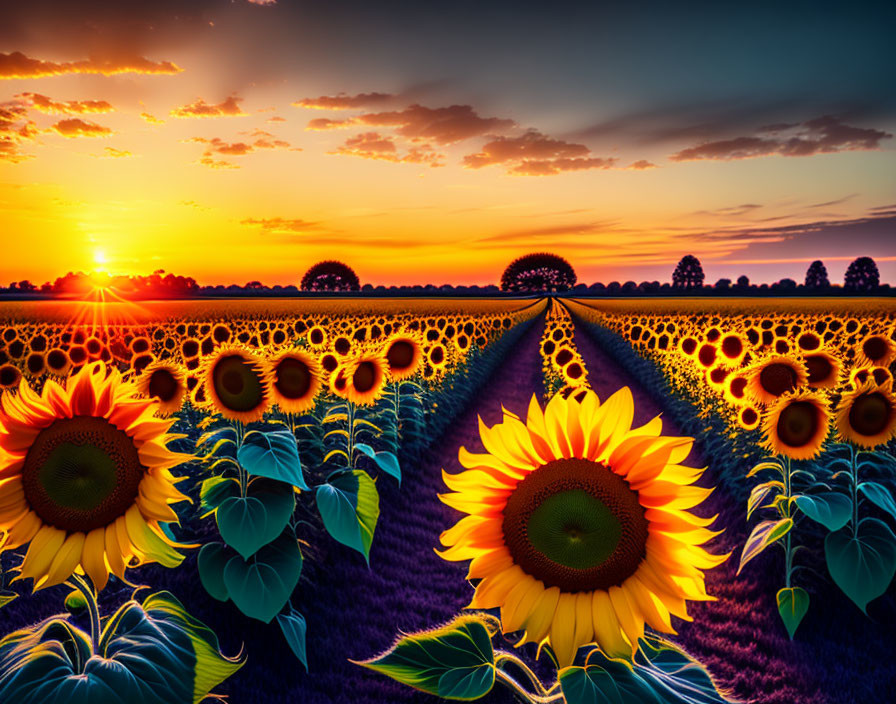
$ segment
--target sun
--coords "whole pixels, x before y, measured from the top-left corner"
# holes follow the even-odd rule
[[[108,258],[104,250],[98,248],[93,251],[93,259],[95,264],[102,270],[108,262]]]

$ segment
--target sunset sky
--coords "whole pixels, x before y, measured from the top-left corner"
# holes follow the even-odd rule
[[[810,260],[823,259],[834,282],[857,255],[876,258],[884,281],[896,284],[896,5],[890,3],[686,3],[575,3],[238,0],[74,1],[4,3],[0,24],[0,283],[26,278],[40,284],[75,269],[143,275],[157,269],[195,277],[201,284],[238,283],[297,284],[304,270],[320,259],[340,258],[355,269],[365,284],[495,284],[511,259],[533,251],[551,251],[569,258],[582,281],[668,280],[679,257],[690,252],[702,260],[709,282],[746,273],[755,283],[803,277]]]

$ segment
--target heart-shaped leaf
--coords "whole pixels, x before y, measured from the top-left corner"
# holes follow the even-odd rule
[[[327,482],[318,486],[316,492],[317,505],[326,529],[334,539],[358,551],[369,561],[369,553],[379,513],[379,496],[372,478],[362,470],[336,472]]]
[[[492,689],[495,679],[494,653],[491,641],[491,631],[477,615],[463,615],[441,628],[403,636],[385,653],[374,659],[355,663],[386,675],[413,688],[447,699],[470,700],[481,698]]]
[[[248,616],[269,623],[284,606],[298,583],[302,565],[302,555],[293,533],[288,528],[279,538],[263,547],[246,561],[238,555],[232,557],[225,567],[223,576],[228,595],[242,612]]]
[[[224,570],[227,564],[234,556],[234,552],[221,542],[215,542],[204,545],[200,550],[197,557],[197,566],[201,582],[207,593],[217,600],[225,602],[230,598],[224,580]]]
[[[852,516],[852,501],[846,495],[834,492],[829,493],[797,496],[795,500],[797,506],[804,514],[814,521],[823,525],[831,531],[835,531],[845,526]]]
[[[624,704],[618,688],[609,672],[599,665],[590,664],[583,667],[573,666],[565,668],[561,672],[559,678],[563,695],[567,704]]]
[[[239,495],[240,489],[239,483],[236,479],[219,476],[215,476],[207,479],[202,482],[200,490],[200,499],[202,510],[208,512],[215,510],[224,500],[230,497]]]
[[[377,452],[369,445],[362,443],[357,443],[355,448],[374,461],[374,462],[380,470],[393,477],[401,484],[401,472],[397,457],[392,452],[386,451]]]
[[[828,569],[834,581],[847,596],[865,613],[868,603],[884,593],[896,573],[896,536],[884,522],[873,518],[865,518],[860,523],[855,537],[849,527],[828,534],[825,540],[825,555]]]
[[[246,558],[280,535],[292,516],[295,506],[295,494],[291,485],[281,482],[264,478],[255,478],[248,484],[246,497],[235,496],[225,499],[218,507],[215,514],[219,531],[225,542]]]
[[[288,430],[253,431],[246,434],[237,454],[237,458],[241,466],[252,475],[265,477],[288,483],[302,490],[310,490],[304,479],[295,436]]]
[[[278,623],[285,638],[293,653],[302,664],[308,672],[308,667],[306,649],[306,622],[302,614],[291,608],[287,613],[278,613],[277,618]]]
[[[860,483],[856,489],[864,495],[881,509],[888,513],[894,518],[896,518],[896,502],[888,489],[879,483],[871,481]]]
[[[810,599],[809,595],[804,589],[797,587],[779,589],[777,596],[777,604],[779,613],[791,639],[792,640],[797,629],[807,612],[809,607]]]

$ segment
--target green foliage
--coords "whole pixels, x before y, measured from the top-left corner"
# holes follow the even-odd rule
[[[792,640],[797,629],[808,610],[810,601],[809,594],[803,589],[799,587],[787,587],[778,591],[776,599],[779,613],[791,640]]]
[[[295,507],[295,492],[290,484],[259,477],[249,482],[246,496],[232,496],[223,500],[215,512],[218,529],[225,543],[237,550],[244,558],[248,558],[263,546],[277,538],[289,522]]]
[[[233,551],[228,549],[223,543],[214,542],[204,545],[198,553],[197,564],[201,582],[207,593],[217,600],[226,602],[229,598],[228,591],[223,576],[226,565],[233,556]]]
[[[239,483],[236,479],[219,476],[214,476],[203,481],[200,488],[200,500],[202,510],[207,513],[213,511],[225,500],[230,497],[239,495],[240,489]]]
[[[250,474],[285,482],[305,491],[310,490],[304,479],[302,467],[299,457],[296,439],[292,432],[285,430],[275,430],[263,431],[252,430],[245,435],[237,453],[237,458],[241,466]]]
[[[386,652],[374,659],[355,663],[384,674],[414,688],[446,699],[473,700],[482,697],[492,689],[495,681],[495,658],[491,640],[492,632],[479,615],[461,615],[450,623],[438,629],[403,636]]]
[[[224,568],[222,578],[229,597],[244,614],[269,624],[287,602],[298,582],[302,566],[302,555],[295,537],[291,530],[286,530],[279,538],[263,547],[246,561],[239,555],[233,555]]]
[[[834,581],[847,596],[865,613],[868,603],[884,593],[896,574],[896,536],[886,524],[874,518],[866,518],[860,521],[854,534],[852,528],[845,528],[829,533],[825,540],[825,556],[828,569]]]
[[[291,608],[288,612],[277,614],[277,620],[283,634],[290,648],[299,661],[303,664],[307,673],[308,669],[306,646],[306,622],[302,614]]]
[[[793,526],[793,518],[781,518],[783,519],[763,521],[755,526],[743,548],[737,574],[741,571],[746,564],[761,553],[770,545],[786,535]]]
[[[401,472],[398,460],[394,453],[387,451],[376,452],[369,444],[357,443],[354,448],[366,456],[372,459],[378,468],[396,479],[400,486],[401,480]]]
[[[896,519],[896,502],[888,489],[876,482],[870,481],[859,483],[857,490],[873,503],[892,517]]]
[[[838,530],[847,524],[852,516],[852,502],[849,497],[834,491],[822,494],[802,495],[795,497],[796,504],[805,515],[814,521],[823,525],[830,531]]]
[[[243,661],[229,659],[221,654],[215,634],[199,621],[188,614],[178,600],[166,592],[150,595],[141,605],[134,601],[127,602],[108,620],[99,640],[99,652],[94,652],[88,635],[62,618],[54,617],[32,627],[13,632],[0,641],[0,701],[24,704],[44,704],[48,702],[63,702],[70,704],[168,704],[174,702],[201,702],[210,691],[242,666]]]
[[[379,513],[379,497],[375,484],[370,476],[362,470],[342,470],[334,473],[327,482],[318,486],[316,490],[317,505],[326,529],[334,539],[358,551],[369,561],[369,554]]]

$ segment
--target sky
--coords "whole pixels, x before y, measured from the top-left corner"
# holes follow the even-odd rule
[[[339,259],[354,268],[363,282],[375,284],[491,284],[515,257],[545,250],[568,258],[582,282],[668,280],[680,256],[693,253],[701,260],[708,283],[745,274],[756,283],[803,278],[811,260],[822,259],[835,283],[855,256],[874,256],[884,281],[896,284],[896,6],[892,3],[647,3],[406,2],[255,0],[158,0],[150,2],[60,0],[5,3],[0,19],[0,282],[25,279],[40,283],[74,270],[144,275],[158,269],[196,278],[200,284],[297,284],[306,269],[321,259]]]

